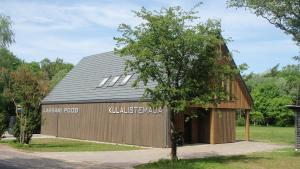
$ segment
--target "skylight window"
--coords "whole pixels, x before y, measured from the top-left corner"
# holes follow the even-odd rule
[[[133,75],[134,74],[129,74],[131,75],[126,75],[123,80],[120,84],[121,85],[126,85],[129,80]]]
[[[112,80],[108,85],[110,87],[114,86],[117,81],[119,80],[120,76],[115,76]]]
[[[99,87],[103,87],[107,81],[108,81],[109,77],[107,77],[103,79],[98,86]]]

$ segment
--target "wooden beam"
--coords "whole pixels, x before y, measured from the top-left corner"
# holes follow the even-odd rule
[[[245,140],[248,141],[250,140],[250,110],[245,110]]]

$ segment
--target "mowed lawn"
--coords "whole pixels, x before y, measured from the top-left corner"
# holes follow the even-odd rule
[[[82,141],[73,140],[56,138],[35,138],[37,139],[32,139],[32,140],[29,145],[23,145],[19,144],[14,141],[1,141],[2,144],[7,144],[15,148],[27,151],[38,152],[68,152],[89,151],[124,151],[141,149],[141,148],[133,146],[120,145],[114,144],[96,143],[92,142]]]
[[[275,143],[286,144],[294,144],[295,142],[295,128],[293,127],[266,127],[254,126],[250,126],[250,139],[254,141],[258,141]],[[239,140],[243,140],[244,138],[244,127],[237,127],[236,134],[236,139]]]
[[[168,168],[177,169],[284,169],[300,169],[300,152],[295,152],[292,147],[288,148],[273,151],[273,152],[254,153],[247,155],[234,156],[224,157],[212,157],[201,159],[177,160],[179,161],[162,160],[158,162],[142,165],[135,167],[138,169],[170,169]],[[293,146],[294,140],[294,127],[288,127],[285,128],[281,127],[257,127],[251,126],[250,135],[251,140],[256,141],[260,141],[279,144],[288,144]],[[237,127],[237,140],[244,140],[244,127]]]
[[[300,169],[300,153],[296,153],[291,149],[282,149],[273,152],[259,153],[255,153],[248,155],[235,156],[227,157],[214,157],[202,159],[180,160],[173,162],[169,160],[162,160],[158,162],[142,165],[135,168],[140,169]]]

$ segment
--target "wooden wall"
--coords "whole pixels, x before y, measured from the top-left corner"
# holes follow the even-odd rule
[[[298,150],[300,150],[300,111],[296,112],[295,113],[295,134],[296,138],[295,143],[295,148]]]
[[[148,103],[134,102],[128,103],[102,103],[80,104],[69,104],[47,105],[42,105],[42,109],[53,107],[60,108],[79,108],[79,113],[64,113],[42,112],[42,126],[41,130],[42,134],[52,135],[60,137],[72,138],[88,140],[93,140],[107,142],[127,144],[144,146],[159,147],[165,147],[167,143],[167,113],[166,109],[163,109],[162,113],[151,113],[115,114],[109,113],[109,107],[133,106],[137,107],[141,106],[148,107]]]
[[[215,108],[234,109],[251,109],[252,105],[252,101],[250,97],[247,95],[247,91],[245,90],[245,86],[243,86],[243,82],[237,77],[236,79],[232,81],[231,89],[232,93],[232,99],[228,101],[225,101],[221,102],[218,106],[212,105],[207,106],[210,108]],[[203,107],[200,105],[192,105],[189,107]]]
[[[200,116],[191,120],[191,143],[206,143],[213,144],[230,143],[235,142],[236,130],[236,109],[210,109],[209,111],[205,112]],[[187,124],[184,120],[184,114],[178,114],[175,119],[175,125],[179,131],[184,132]],[[192,111],[197,111],[194,107]],[[189,110],[187,114],[192,110]],[[203,111],[202,109],[198,111]]]
[[[251,109],[252,104],[251,102],[251,98],[248,97],[245,90],[244,90],[242,85],[243,85],[240,79],[236,78],[233,82],[232,80],[232,93],[233,97],[232,100],[228,101],[225,101],[221,102],[221,104],[216,107],[219,108],[224,108],[229,109],[227,108],[236,109]]]
[[[236,113],[234,109],[212,109],[210,119],[210,126],[211,124],[210,133],[210,143],[213,144],[228,143],[235,142],[236,130],[236,121],[235,119]]]

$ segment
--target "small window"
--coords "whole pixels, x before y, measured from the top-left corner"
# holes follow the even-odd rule
[[[120,76],[115,76],[112,80],[108,85],[110,87],[114,86],[117,81],[119,80]]]
[[[109,77],[107,77],[103,79],[98,86],[99,87],[103,87],[107,81],[108,81]]]
[[[126,85],[129,80],[133,75],[134,74],[129,74],[131,75],[126,75],[123,80],[120,84],[121,85]]]

